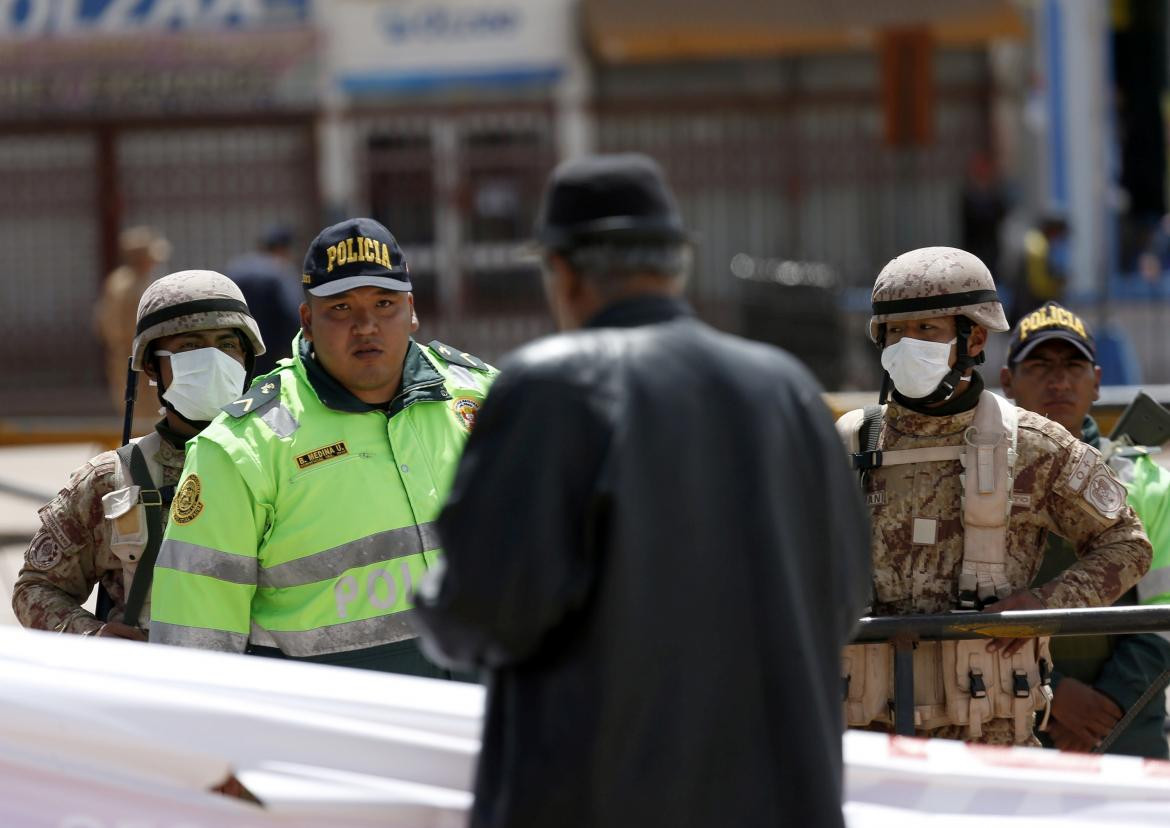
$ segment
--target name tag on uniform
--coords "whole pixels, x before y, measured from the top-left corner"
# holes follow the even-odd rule
[[[912,544],[919,545],[935,545],[937,536],[937,525],[938,521],[934,519],[914,518],[912,529]]]
[[[888,500],[888,496],[885,490],[867,492],[866,497],[867,505],[872,507],[875,506],[883,506],[887,504]]]

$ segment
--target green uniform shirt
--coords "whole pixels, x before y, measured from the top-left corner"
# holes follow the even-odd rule
[[[374,667],[390,645],[414,638],[411,616],[413,589],[441,552],[433,522],[445,500],[464,442],[495,371],[475,358],[438,344],[409,346],[400,391],[387,410],[360,402],[323,371],[298,335],[293,358],[253,384],[252,389],[188,444],[187,457],[155,571],[150,641],[234,652],[260,648],[290,657]]]

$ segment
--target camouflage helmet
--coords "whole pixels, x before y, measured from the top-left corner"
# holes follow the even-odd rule
[[[241,291],[231,279],[217,272],[206,270],[186,270],[169,274],[150,284],[143,293],[138,306],[135,335],[132,348],[132,369],[142,371],[149,342],[159,338],[186,332],[234,327],[248,339],[254,357],[263,354],[265,349],[259,329],[248,308]]]
[[[891,260],[879,273],[872,292],[872,315],[869,322],[869,334],[872,341],[878,344],[882,322],[942,316],[962,315],[992,331],[1004,332],[1009,329],[991,274],[980,258],[964,250],[948,247],[928,247],[910,251]]]

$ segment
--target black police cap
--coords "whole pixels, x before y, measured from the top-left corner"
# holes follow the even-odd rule
[[[404,254],[393,236],[386,227],[371,218],[353,218],[328,227],[319,234],[310,245],[304,261],[302,282],[305,289],[312,295],[322,297],[336,295],[358,287],[369,286],[404,292],[412,290],[409,270]]]
[[[1046,341],[1058,340],[1068,342],[1090,362],[1096,364],[1095,342],[1090,329],[1081,317],[1054,301],[1049,301],[1040,308],[1022,317],[1013,330],[1010,341],[1007,362],[1011,366],[1028,357],[1037,346]]]
[[[690,240],[674,198],[657,163],[646,155],[632,153],[594,156],[565,162],[558,166],[549,180],[535,228],[535,238],[539,245],[554,250],[562,250],[585,243],[607,241],[628,243],[639,242],[685,242]]]

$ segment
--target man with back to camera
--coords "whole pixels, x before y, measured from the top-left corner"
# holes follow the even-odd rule
[[[31,542],[11,598],[15,614],[24,627],[145,641],[149,611],[152,555],[158,551],[170,501],[183,465],[185,442],[245,389],[256,356],[266,349],[239,289],[223,274],[197,270],[172,273],[148,285],[139,302],[131,348],[133,371],[144,373],[158,388],[158,400],[164,407],[164,417],[150,434],[134,439],[121,449],[100,454],[73,473],[67,486],[39,512],[42,525]],[[100,608],[96,617],[82,606],[99,582],[111,604]]]
[[[709,826],[842,825],[839,651],[858,619],[869,586],[865,513],[814,378],[785,352],[714,331],[697,320],[681,295],[692,258],[686,231],[657,165],[643,155],[615,155],[565,162],[551,176],[536,229],[550,308],[563,333],[524,347],[511,358],[487,400],[440,520],[447,569],[425,583],[417,612],[428,650],[455,668],[487,668],[491,679],[471,824],[477,826]]]
[[[1052,301],[1022,318],[1016,326],[1000,381],[1005,393],[1021,407],[1052,419],[1101,452],[1128,490],[1128,502],[1141,521],[1154,549],[1153,562],[1145,576],[1115,602],[1119,605],[1170,604],[1170,472],[1154,462],[1147,452],[1103,439],[1089,410],[1099,395],[1101,376],[1092,335],[1083,318]],[[1052,716],[1042,740],[1062,750],[1088,752],[1096,747],[1157,677],[1170,667],[1170,642],[1161,634],[1147,633],[1134,635],[1058,637],[1050,643],[1054,662]],[[1109,748],[1107,752],[1168,759],[1164,694],[1158,694]],[[1045,582],[1075,561],[1074,550],[1062,538],[1050,537],[1036,585]]]
[[[439,677],[448,676],[420,656],[411,619],[413,586],[442,554],[434,524],[466,438],[495,371],[477,358],[437,342],[421,347],[410,336],[418,328],[407,261],[392,234],[375,220],[357,217],[324,229],[310,245],[303,267],[302,330],[293,341],[293,357],[262,378],[191,444],[156,570],[151,640],[163,643]]]
[[[985,390],[976,365],[983,361],[988,332],[1009,329],[990,272],[976,256],[955,248],[930,246],[894,258],[879,272],[873,291],[869,336],[881,351],[883,374],[881,405],[846,413],[837,426],[853,454],[871,510],[875,616],[1101,606],[1110,604],[1139,580],[1149,566],[1151,550],[1140,523],[1125,502],[1125,490],[1096,451],[1052,422]],[[1034,744],[1033,714],[1050,710],[1048,638],[922,642],[914,649],[915,725],[917,735],[1004,744]],[[892,728],[892,646],[882,643],[846,647],[841,668],[846,685],[845,715],[850,726],[884,730]],[[1075,546],[1077,560],[1040,586],[1030,589],[1050,533],[1066,538]]]

